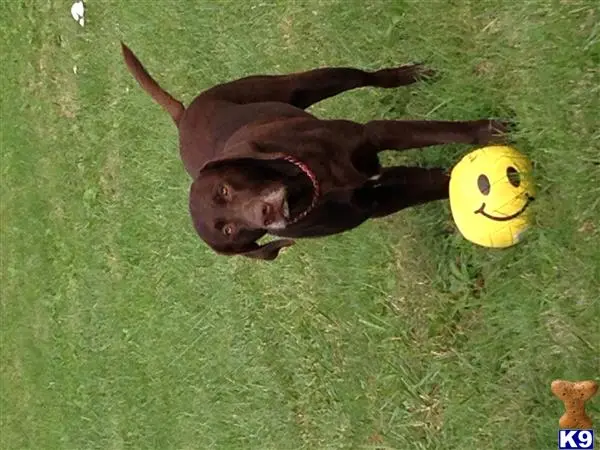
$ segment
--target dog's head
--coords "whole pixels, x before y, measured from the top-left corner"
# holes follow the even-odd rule
[[[293,163],[282,159],[273,159],[265,160],[248,157],[222,160],[207,164],[192,184],[190,191],[190,211],[196,231],[202,239],[218,253],[230,255],[241,255],[254,258],[269,260],[275,259],[282,248],[293,245],[293,241],[289,239],[278,239],[260,246],[256,241],[270,231],[275,232],[283,230],[310,207],[314,199],[314,187],[309,177]]]

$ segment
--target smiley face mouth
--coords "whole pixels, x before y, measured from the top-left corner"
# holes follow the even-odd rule
[[[485,208],[486,204],[482,203],[481,207],[473,212],[476,214],[481,214],[488,219],[501,222],[505,221],[509,221],[517,217],[523,213],[534,199],[535,198],[526,193],[527,199],[523,207],[515,213],[511,215],[507,216],[500,216],[502,217],[493,216],[485,212]]]

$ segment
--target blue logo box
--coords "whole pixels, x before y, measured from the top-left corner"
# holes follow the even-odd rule
[[[583,430],[561,429],[558,433],[558,450],[594,450],[594,430],[592,429]]]

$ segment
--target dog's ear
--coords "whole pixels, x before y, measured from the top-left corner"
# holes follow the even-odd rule
[[[278,255],[281,249],[293,245],[294,241],[290,239],[277,239],[269,242],[263,245],[259,245],[255,241],[240,250],[220,252],[229,255],[239,255],[255,259],[274,260]]]

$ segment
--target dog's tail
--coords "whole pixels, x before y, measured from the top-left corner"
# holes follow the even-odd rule
[[[160,86],[148,73],[141,63],[131,50],[121,41],[123,56],[126,64],[129,70],[143,89],[160,105],[170,114],[177,126],[185,110],[183,104],[177,100],[164,90]]]

